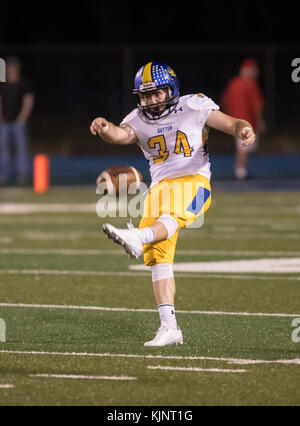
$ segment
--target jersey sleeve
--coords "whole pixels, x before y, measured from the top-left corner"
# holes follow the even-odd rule
[[[125,125],[123,124],[128,124],[129,126],[133,128],[133,130],[137,133],[138,112],[138,111],[139,110],[135,109],[129,113],[122,121],[120,124],[120,126]]]
[[[137,144],[141,147],[140,141],[142,136],[143,136],[141,129],[141,120],[139,116],[138,109],[136,108],[128,114],[122,121],[120,124],[120,126],[127,124],[128,125],[133,129],[137,137]]]
[[[207,119],[210,114],[213,110],[219,110],[220,108],[212,99],[200,93],[200,94],[193,95],[188,99],[187,104],[191,109],[200,111],[199,112],[199,121],[200,125],[204,126]]]

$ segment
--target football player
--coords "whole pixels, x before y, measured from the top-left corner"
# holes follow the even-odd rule
[[[151,178],[151,185],[144,203],[144,211],[139,228],[119,229],[110,224],[103,225],[103,229],[109,238],[121,245],[131,257],[137,258],[144,253],[144,263],[151,268],[154,295],[158,308],[161,325],[154,339],[146,342],[144,346],[160,346],[183,343],[182,333],[177,324],[174,305],[175,285],[173,265],[176,243],[180,229],[190,225],[206,212],[211,202],[210,165],[207,147],[207,140],[209,127],[240,138],[245,146],[252,145],[256,139],[251,123],[222,113],[214,102],[204,94],[179,95],[179,81],[174,70],[166,64],[159,62],[150,62],[139,69],[135,78],[133,94],[137,96],[137,108],[124,118],[119,126],[100,116],[92,122],[90,129],[93,135],[98,135],[108,143],[119,144],[127,144],[138,143],[146,158],[149,162]]]

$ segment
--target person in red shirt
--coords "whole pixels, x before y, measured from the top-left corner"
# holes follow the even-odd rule
[[[258,85],[257,80],[259,72],[259,67],[257,61],[252,58],[246,58],[241,64],[240,73],[229,81],[221,97],[220,103],[225,113],[248,121],[253,127],[256,133],[256,143],[250,147],[244,147],[241,141],[236,138],[236,154],[234,172],[237,179],[244,179],[248,177],[248,153],[254,151],[257,147],[258,133],[265,132],[265,124],[262,113],[263,109],[263,98]]]

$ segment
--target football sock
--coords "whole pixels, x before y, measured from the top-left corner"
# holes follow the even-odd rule
[[[168,215],[164,214],[166,215],[161,215],[156,222],[162,222],[166,228],[168,232],[168,234],[167,239],[171,238],[172,235],[176,232],[178,228],[178,224],[176,220],[172,217]],[[155,233],[151,226],[145,228],[139,229],[139,231],[141,238],[142,244],[146,244],[154,242],[156,238]]]
[[[155,234],[152,228],[151,227],[147,227],[145,228],[139,229],[139,231],[141,238],[143,244],[146,244],[151,243],[155,241]]]
[[[158,304],[158,309],[161,323],[166,323],[169,328],[177,328],[177,324],[175,314],[175,308],[173,304],[160,304],[159,306]]]

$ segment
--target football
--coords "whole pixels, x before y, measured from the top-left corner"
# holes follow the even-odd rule
[[[97,186],[103,194],[113,194],[120,195],[121,191],[128,193],[128,187],[133,183],[137,184],[134,186],[135,190],[138,190],[142,181],[142,175],[137,169],[132,166],[115,166],[102,171],[99,175],[96,180]],[[100,184],[103,184],[100,189]]]

